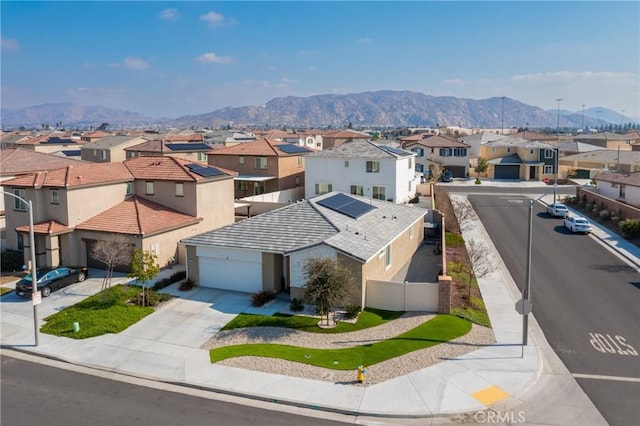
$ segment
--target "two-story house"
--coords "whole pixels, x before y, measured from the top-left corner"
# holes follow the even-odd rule
[[[80,148],[82,160],[94,162],[123,162],[126,158],[126,154],[125,150],[130,147],[140,144],[146,141],[141,135],[113,136],[109,135],[97,139],[93,142],[89,142]]]
[[[220,167],[237,172],[235,192],[235,197],[240,198],[305,186],[305,157],[313,152],[311,149],[294,144],[263,138],[255,140],[216,150],[208,155],[208,164],[215,167]]]
[[[416,154],[399,148],[395,148],[385,145],[378,145],[370,141],[362,140],[356,140],[336,147],[316,152],[306,157],[305,186],[305,198],[310,198],[329,192],[336,191],[399,203],[404,203],[415,197],[417,184],[420,178],[415,176],[415,160]]]
[[[489,165],[486,175],[491,179],[530,180],[542,180],[546,178],[553,181],[556,176],[557,150],[555,146],[536,141],[506,137],[480,145],[480,155],[488,161]]]
[[[416,153],[416,159],[415,171],[421,173],[428,173],[430,165],[435,164],[439,165],[442,170],[447,170],[451,172],[453,177],[463,178],[468,176],[469,168],[469,150],[470,146],[457,140],[438,135],[422,135],[422,138],[410,140],[403,139],[403,148],[409,151]]]
[[[355,141],[353,140],[368,139],[372,137],[367,133],[361,132],[350,129],[345,130],[331,131],[327,132],[322,135],[322,141],[323,149],[339,146],[345,143]]]
[[[49,266],[81,264],[99,268],[105,267],[92,259],[91,250],[95,242],[115,233],[127,236],[132,246],[155,252],[161,266],[184,260],[178,249],[178,241],[183,238],[234,223],[233,176],[222,170],[213,167],[169,157],[141,157],[120,163],[101,163],[83,164],[19,176],[4,182],[5,190],[32,202],[37,266]],[[28,210],[25,203],[5,194],[4,201],[7,206],[7,248],[20,250],[24,248],[26,262],[29,258],[29,225]]]
[[[214,149],[210,144],[202,142],[172,142],[162,139],[155,139],[142,142],[124,149],[127,159],[143,156],[166,156],[183,159],[189,161],[194,161],[203,163],[207,163],[207,154],[213,153]]]

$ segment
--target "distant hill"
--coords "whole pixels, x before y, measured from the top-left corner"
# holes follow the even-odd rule
[[[623,115],[619,112],[610,109],[599,107],[584,108],[584,123],[586,128],[588,126],[593,127],[610,123],[615,124],[634,122],[638,120]],[[559,114],[563,117],[577,124],[577,127],[581,127],[583,118],[583,114],[582,110],[576,112],[560,109]],[[557,116],[558,110],[551,109],[546,111]]]
[[[152,118],[139,113],[96,106],[86,106],[70,103],[53,103],[18,109],[4,109],[0,111],[1,123],[5,129],[24,127],[31,128],[60,123],[67,128],[83,128],[96,127],[103,123],[109,123],[109,128],[162,126],[183,128],[196,127],[220,127],[232,123],[236,125],[279,127],[284,125],[305,127],[322,126],[345,127],[349,125],[367,127],[379,126],[402,127],[448,125],[466,127],[506,127],[555,128],[557,124],[557,111],[551,110],[547,111],[510,98],[496,97],[478,100],[452,97],[437,97],[409,91],[377,91],[342,95],[319,95],[307,97],[288,97],[274,98],[264,105],[258,106],[229,107],[206,113],[175,118]],[[565,114],[562,110],[560,118],[560,127],[582,127],[582,112]],[[589,108],[602,111],[600,122],[585,110],[585,126],[594,126],[607,123],[604,111],[613,111],[602,108]],[[619,118],[612,122],[619,123]]]

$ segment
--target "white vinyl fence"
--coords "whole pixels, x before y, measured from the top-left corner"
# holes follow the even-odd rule
[[[366,299],[366,307],[385,310],[396,311],[421,311],[438,312],[439,288],[439,283],[408,283],[371,280],[367,280]]]

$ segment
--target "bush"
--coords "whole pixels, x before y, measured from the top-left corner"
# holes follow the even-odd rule
[[[251,305],[255,307],[260,307],[264,305],[271,300],[275,299],[276,293],[274,290],[264,290],[259,292],[252,294],[251,301]]]
[[[159,290],[164,288],[172,284],[172,280],[171,282],[170,278],[165,278],[161,280],[160,280],[154,284],[153,289],[155,290]]]
[[[171,300],[173,296],[163,293],[159,293],[153,289],[144,289],[136,294],[137,295],[128,302],[138,306],[156,306],[165,301]],[[143,302],[143,291],[144,293],[144,305]]]
[[[479,178],[476,178],[474,183],[478,185],[482,183],[481,182]]]
[[[464,246],[464,241],[463,237],[459,234],[454,233],[450,232],[446,232],[445,235],[445,242],[448,248],[449,247],[455,247]]]
[[[175,273],[170,276],[171,283],[174,283],[182,280],[186,278],[186,271],[180,271]]]
[[[640,221],[636,219],[627,219],[619,223],[619,225],[625,238],[631,238],[636,236],[640,234]]]
[[[180,291],[188,291],[194,288],[195,287],[195,283],[190,279],[188,279],[183,282],[180,285],[178,289]]]
[[[350,319],[355,318],[358,316],[361,311],[361,306],[354,304],[348,304],[344,306],[345,312],[345,316]]]
[[[0,259],[1,263],[1,271],[21,271],[24,263],[23,251],[9,250],[2,251]]]
[[[299,312],[303,310],[304,310],[304,302],[302,299],[298,298],[292,298],[290,302],[289,307],[292,312]]]
[[[599,213],[600,220],[604,221],[608,221],[610,218],[610,212],[607,210],[601,210]]]

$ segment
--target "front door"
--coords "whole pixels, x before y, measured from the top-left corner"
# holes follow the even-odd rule
[[[529,175],[529,180],[536,180],[536,166],[530,166]]]

